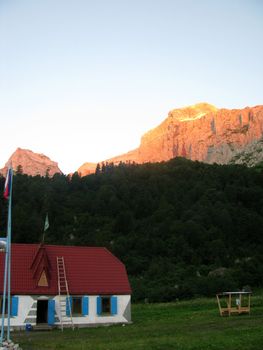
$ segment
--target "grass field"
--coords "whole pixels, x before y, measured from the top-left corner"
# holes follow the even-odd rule
[[[23,350],[67,349],[74,350],[140,350],[144,349],[155,350],[168,350],[172,349],[181,350],[257,350],[263,349],[263,293],[252,297],[252,304],[251,315],[220,317],[215,299],[198,299],[173,303],[161,304],[137,304],[132,306],[132,314],[133,324],[123,326],[121,325],[106,327],[79,329],[74,330],[68,329],[63,332],[56,330],[41,332],[16,332],[12,334],[13,340],[19,343]]]

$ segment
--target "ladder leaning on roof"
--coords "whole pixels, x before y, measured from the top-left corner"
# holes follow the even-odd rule
[[[64,259],[63,257],[57,257],[57,269],[58,281],[59,303],[59,309],[61,329],[63,331],[64,324],[65,325],[70,325],[73,330],[74,330],[74,325],[72,316],[72,312],[70,300],[69,293],[68,285],[66,275]],[[67,308],[69,312],[69,315],[67,315]]]

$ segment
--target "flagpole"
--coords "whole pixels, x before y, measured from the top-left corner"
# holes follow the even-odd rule
[[[2,345],[4,338],[4,328],[5,318],[6,300],[6,293],[7,277],[8,259],[8,254],[9,256],[8,249],[9,251],[8,242],[8,238],[7,241],[5,255],[5,262],[4,279],[3,292],[2,309],[2,318],[1,331],[1,335],[0,342]]]
[[[5,257],[4,283],[3,288],[2,314],[2,318],[1,333],[0,342],[2,345],[4,338],[4,326],[5,322],[6,300],[6,293],[7,295],[7,301],[8,305],[7,306],[8,310],[7,315],[8,318],[7,323],[7,340],[10,341],[10,320],[11,298],[11,241],[11,217],[12,195],[12,183],[13,173],[12,166],[10,166],[7,174],[5,186],[4,196],[8,201],[8,216],[7,233],[7,237]]]
[[[9,247],[8,252],[8,317],[7,336],[7,340],[10,341],[10,325],[11,305],[11,232],[12,234],[11,225],[11,219],[12,197],[13,171],[12,166],[10,169],[11,173],[11,177],[10,190],[9,198],[8,217],[8,228],[7,232],[8,236],[8,239],[7,239]]]
[[[5,320],[6,302],[6,298],[7,280],[8,278],[8,321],[7,330],[8,334],[7,339],[10,340],[10,294],[11,296],[10,290],[11,282],[10,284],[11,278],[10,270],[11,264],[10,256],[11,246],[11,216],[12,194],[12,181],[13,173],[11,165],[8,170],[5,187],[5,190],[8,193],[4,193],[4,197],[8,199],[8,218],[7,233],[7,237],[5,257],[4,283],[3,288],[2,314],[2,318],[1,333],[0,342],[2,345],[4,338],[4,326]],[[11,186],[8,189],[6,187],[8,187]]]

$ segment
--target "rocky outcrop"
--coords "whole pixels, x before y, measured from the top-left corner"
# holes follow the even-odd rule
[[[161,125],[145,134],[142,138],[136,157],[139,163],[167,160],[177,156],[182,156],[194,160],[203,161],[209,163],[228,163],[237,152],[253,142],[261,138],[263,129],[263,106],[249,107],[241,110],[235,109],[231,110],[223,109],[218,110],[213,106],[206,104],[200,104],[181,109],[176,109],[170,112],[168,116]]]
[[[138,150],[139,156],[139,163],[167,160],[177,156],[181,156],[193,160],[197,160],[209,163],[227,164],[241,151],[242,151],[252,143],[258,140],[262,137],[263,129],[263,106],[247,107],[244,109],[235,109],[231,110],[223,109],[218,110],[213,106],[206,104],[200,104],[182,109],[178,109],[171,111],[163,123],[143,136]]]
[[[140,146],[136,149],[127,153],[104,161],[105,162],[117,164],[121,162],[133,162],[140,163],[165,161],[178,156],[209,163],[217,163],[221,164],[234,163],[244,163],[248,165],[253,165],[262,160],[263,154],[261,137],[263,137],[263,106],[247,107],[243,109],[217,109],[216,107],[206,103],[201,103],[195,105],[170,111],[167,118],[158,126],[142,136]]]
[[[214,118],[217,113],[217,108],[206,103],[202,103],[184,108],[170,111],[167,118],[157,127],[149,131],[142,137],[138,152],[139,163],[150,162],[157,162],[171,159],[177,156],[186,157],[195,160],[206,160],[206,143],[210,143],[211,136],[215,135],[216,129]]]
[[[58,163],[55,162],[43,154],[35,153],[29,150],[18,148],[11,156],[5,165],[4,169],[0,169],[0,173],[4,175],[6,174],[8,166],[11,162],[14,170],[15,171],[34,176],[36,175],[45,176],[47,175],[51,177],[56,173],[62,173],[58,167]]]
[[[78,172],[80,176],[84,176],[94,173],[96,169],[97,163],[91,163],[87,162],[85,163],[79,168],[77,172]]]
[[[256,140],[245,146],[239,150],[236,151],[234,156],[232,158],[229,163],[232,164],[244,164],[250,167],[250,166],[254,166],[259,163],[263,162],[263,138]]]

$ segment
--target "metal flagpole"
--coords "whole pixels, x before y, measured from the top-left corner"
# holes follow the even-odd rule
[[[10,190],[9,197],[8,216],[8,228],[7,232],[8,240],[7,238],[8,250],[8,316],[7,335],[7,340],[10,341],[10,326],[11,306],[11,230],[11,215],[12,201],[12,197],[13,171],[12,166],[10,169],[11,173],[11,177]]]
[[[1,333],[1,337],[0,339],[1,345],[4,339],[4,326],[5,318],[6,300],[6,292],[7,278],[8,260],[8,254],[9,256],[8,249],[9,251],[8,244],[8,237],[7,240],[5,255],[5,262],[4,279],[3,291],[2,308],[2,316]]]
[[[5,198],[8,198],[8,218],[7,233],[7,237],[5,257],[4,283],[3,288],[2,314],[2,318],[1,333],[0,342],[2,345],[4,338],[4,325],[5,321],[6,301],[6,291],[8,286],[8,315],[7,334],[7,340],[10,340],[10,308],[11,288],[10,290],[11,284],[11,274],[10,270],[11,266],[10,251],[11,253],[11,216],[12,194],[12,185],[13,171],[11,166],[7,172],[8,181],[7,185],[10,186],[8,196]]]

